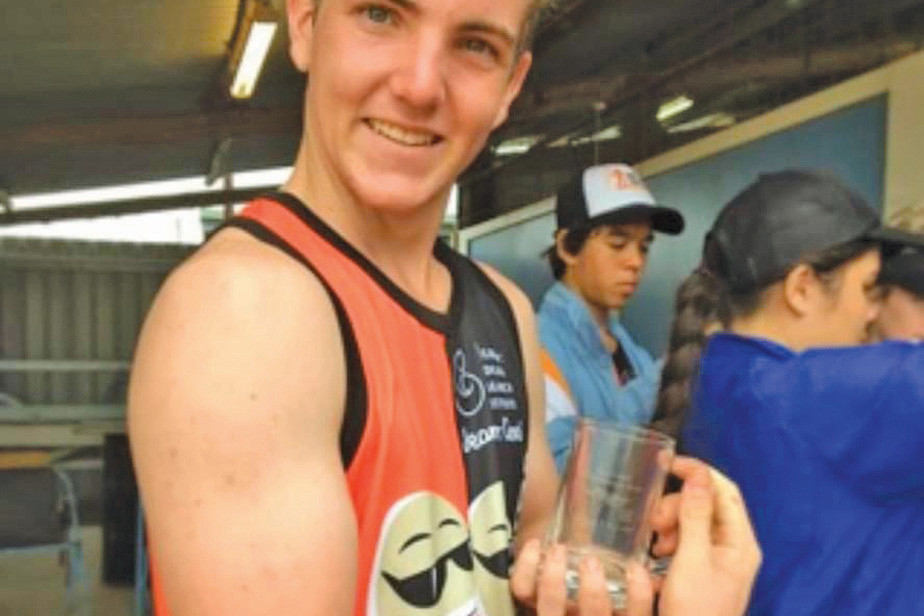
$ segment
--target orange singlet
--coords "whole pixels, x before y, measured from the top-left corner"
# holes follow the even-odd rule
[[[358,526],[359,547],[354,615],[387,616],[506,616],[515,613],[507,581],[527,440],[527,406],[523,368],[515,320],[505,297],[475,264],[438,242],[433,253],[452,275],[452,298],[448,314],[436,313],[415,301],[292,195],[279,193],[254,201],[228,225],[241,228],[299,260],[324,283],[339,316],[347,364],[348,394],[340,446]],[[152,590],[157,616],[167,616],[160,585],[152,565]]]

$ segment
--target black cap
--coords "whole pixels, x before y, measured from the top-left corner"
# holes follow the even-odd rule
[[[878,282],[884,285],[892,285],[901,287],[919,297],[924,298],[924,234],[906,232],[894,229],[883,230],[890,236],[890,240],[895,248],[894,255],[887,257],[884,261],[879,275]]]
[[[805,258],[842,244],[861,239],[889,241],[882,230],[877,214],[862,197],[829,174],[804,170],[788,170],[761,175],[758,180],[736,196],[723,208],[706,238],[703,258],[707,267],[722,278],[734,289],[742,290],[759,288],[781,278],[794,266]]]
[[[684,227],[684,220],[679,211],[657,204],[635,170],[625,164],[606,164],[591,167],[573,178],[560,189],[556,196],[556,220],[558,229],[607,224],[624,224],[643,220],[650,221],[653,230],[674,235],[681,233]]]

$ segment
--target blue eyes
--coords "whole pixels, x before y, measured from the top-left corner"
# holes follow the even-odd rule
[[[485,54],[494,57],[498,55],[496,50],[484,40],[475,38],[477,39],[467,39],[462,42],[462,46],[465,50],[480,54]]]
[[[388,9],[384,7],[375,5],[372,5],[363,7],[363,11],[368,19],[374,23],[383,24],[389,23],[392,19],[392,12]]]
[[[356,14],[360,16],[370,24],[377,26],[392,26],[400,23],[399,14],[395,9],[379,4],[363,4],[356,9]],[[497,48],[483,38],[477,37],[463,37],[456,43],[457,49],[490,59],[497,59],[501,56]]]

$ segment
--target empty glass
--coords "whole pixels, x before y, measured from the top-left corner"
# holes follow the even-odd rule
[[[661,495],[674,453],[674,440],[664,434],[651,430],[595,421],[581,418],[575,430],[572,450],[558,496],[555,513],[546,538],[547,545],[561,543],[566,546],[568,555],[567,585],[570,597],[575,595],[578,585],[578,573],[581,560],[589,554],[598,558],[604,570],[615,608],[625,607],[625,572],[628,562],[634,559],[646,565],[652,534],[649,521],[651,511]]]

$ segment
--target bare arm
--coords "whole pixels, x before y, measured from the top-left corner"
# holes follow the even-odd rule
[[[233,230],[225,231],[172,276],[160,293],[145,324],[136,355],[129,395],[129,433],[152,545],[152,558],[161,578],[171,616],[223,614],[348,614],[352,608],[356,570],[356,529],[338,450],[338,434],[343,411],[345,380],[343,353],[335,313],[321,284],[290,258]]]

